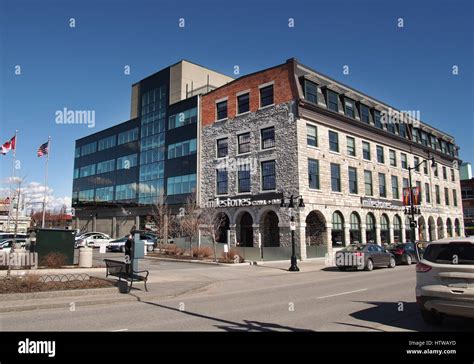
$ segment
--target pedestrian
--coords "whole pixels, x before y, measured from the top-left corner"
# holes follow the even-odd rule
[[[36,229],[31,229],[29,235],[29,249],[31,253],[34,253],[36,248]]]
[[[125,262],[127,265],[127,273],[130,273],[130,266],[132,262],[132,252],[133,240],[133,236],[132,231],[128,236],[128,237],[125,243]]]

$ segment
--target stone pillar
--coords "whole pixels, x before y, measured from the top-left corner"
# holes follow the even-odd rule
[[[118,237],[117,234],[116,227],[117,229],[117,220],[115,216],[113,216],[112,219],[112,227],[111,232],[112,230],[112,236],[114,239]]]
[[[402,228],[401,235],[401,242],[403,243],[407,242],[406,231],[406,225],[402,223],[401,228]]]
[[[299,245],[300,260],[302,261],[307,259],[306,246],[306,223],[301,223],[297,226],[296,237],[295,235],[296,244]]]
[[[344,240],[345,246],[348,246],[350,243],[350,224],[346,223],[344,225]]]
[[[427,223],[425,223],[424,226],[424,232],[425,240],[428,241],[429,241],[429,228]]]
[[[332,256],[333,251],[332,244],[332,223],[326,223],[327,244],[327,249],[328,255]]]
[[[253,234],[253,246],[258,248],[261,247],[261,244],[262,240],[261,241],[260,225],[258,224],[252,224]]]
[[[390,242],[389,242],[390,244],[394,243],[394,233],[393,224],[390,224],[389,231],[389,236]]]
[[[438,230],[436,222],[435,223],[432,227],[432,236],[433,240],[438,240]]]
[[[380,224],[376,224],[375,227],[376,232],[375,236],[376,244],[381,245],[381,228]]]
[[[94,214],[92,218],[92,230],[93,232],[97,231],[96,228],[97,224],[97,220],[96,222],[97,218],[95,214]]]
[[[228,242],[230,246],[236,246],[237,244],[236,228],[236,224],[231,224],[229,225],[230,233],[230,241]]]
[[[361,237],[360,241],[362,244],[366,244],[366,223],[365,225],[364,223],[360,225],[361,233]]]
[[[137,215],[135,218],[135,225],[137,230],[141,229],[140,228],[140,216]]]

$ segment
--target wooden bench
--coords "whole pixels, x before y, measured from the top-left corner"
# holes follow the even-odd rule
[[[147,282],[149,271],[145,270],[139,271],[132,271],[132,265],[126,263],[122,261],[113,260],[109,259],[104,259],[106,266],[106,277],[110,276],[114,276],[118,278],[120,282],[123,278],[126,282],[130,281],[130,286],[126,288],[128,293],[132,288],[134,282],[144,282],[145,289],[148,293]],[[141,275],[142,273],[146,273],[145,275]]]

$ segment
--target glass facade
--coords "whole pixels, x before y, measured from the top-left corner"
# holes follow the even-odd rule
[[[196,152],[196,147],[197,141],[195,137],[194,139],[172,144],[168,146],[168,159],[171,159],[189,155],[197,153]]]
[[[195,191],[196,185],[196,174],[192,174],[188,175],[179,176],[171,177],[167,178],[167,194],[170,195],[183,194],[187,194],[191,193]]]
[[[98,188],[95,191],[95,200],[99,202],[110,201],[112,201],[114,197],[114,189],[113,185],[108,187]]]
[[[114,135],[99,140],[98,143],[98,151],[101,151],[115,146],[117,137]]]
[[[96,173],[99,174],[114,171],[115,169],[115,159],[111,159],[113,160],[109,160],[97,163]]]
[[[177,128],[188,124],[195,123],[197,122],[197,108],[196,107],[174,115],[169,116],[168,127],[169,130]]]

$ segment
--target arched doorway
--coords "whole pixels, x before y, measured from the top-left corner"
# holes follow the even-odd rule
[[[305,231],[306,241],[307,245],[327,245],[326,238],[326,222],[324,216],[321,212],[317,211],[311,211],[306,218],[306,226]]]
[[[279,220],[277,215],[274,211],[270,210],[271,211],[266,212],[262,219],[263,230],[262,243],[264,247],[280,247],[280,237],[278,223],[279,225]]]
[[[402,221],[399,215],[395,215],[394,217],[393,224],[393,229],[394,243],[397,243],[402,242]]]
[[[447,231],[447,236],[449,237],[453,237],[453,227],[452,222],[450,218],[449,217],[446,221]]]
[[[455,229],[455,236],[460,237],[461,235],[461,228],[459,219],[456,218],[455,221],[454,225]]]
[[[335,247],[342,247],[345,245],[344,228],[343,229],[344,224],[344,220],[343,215],[339,211],[335,211],[332,216],[332,233],[331,231],[332,239],[332,246]]]
[[[382,214],[381,219],[381,228],[380,232],[381,238],[381,245],[390,244],[390,232],[389,228],[390,228],[388,216],[386,214]]]
[[[352,212],[350,216],[350,243],[360,243],[361,241],[360,216],[355,212]]]
[[[426,230],[425,226],[426,224],[425,220],[423,216],[421,216],[418,220],[418,240],[421,241],[427,241]]]
[[[444,227],[442,218],[440,216],[437,220],[437,227],[438,235],[438,239],[441,239],[445,237],[444,231]]]
[[[429,241],[431,241],[435,240],[435,238],[436,228],[434,219],[431,215],[428,219],[428,225]]]
[[[366,242],[369,243],[376,243],[376,230],[375,225],[376,221],[374,216],[371,212],[366,215]]]
[[[238,240],[240,246],[249,247],[253,247],[253,238],[254,240],[253,231],[253,219],[250,213],[244,210],[237,218]]]
[[[216,242],[219,243],[227,244],[228,242],[228,231],[230,227],[230,221],[228,215],[222,212],[215,215],[215,223],[217,227],[218,231],[216,239]]]

